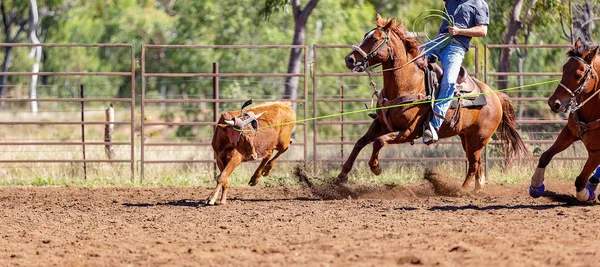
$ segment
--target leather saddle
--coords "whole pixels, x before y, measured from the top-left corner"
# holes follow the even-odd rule
[[[459,98],[454,98],[451,103],[450,108],[465,107],[481,107],[487,104],[481,88],[474,78],[471,77],[465,68],[461,66],[457,81],[454,97],[461,97]],[[425,72],[427,77],[426,82],[426,90],[428,96],[435,96],[436,100],[439,93],[439,82],[443,75],[443,70],[437,63],[429,61]],[[460,104],[458,100],[461,100]]]

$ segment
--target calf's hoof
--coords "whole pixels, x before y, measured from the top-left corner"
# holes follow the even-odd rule
[[[530,185],[529,189],[529,193],[531,197],[536,198],[538,198],[542,196],[545,190],[545,188],[544,184],[543,184],[538,187],[536,187],[532,185]]]
[[[268,176],[270,173],[272,169],[272,166],[265,166],[265,167],[262,172],[261,175],[264,176]]]

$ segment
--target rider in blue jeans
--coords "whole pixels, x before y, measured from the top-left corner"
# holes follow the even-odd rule
[[[594,192],[600,182],[600,166],[598,166],[595,171],[594,174],[590,178],[588,182],[588,187],[592,187],[591,190],[592,188]]]
[[[438,31],[438,36],[447,35],[451,35],[451,41],[446,45],[438,44],[434,42],[429,42],[428,47],[436,47],[427,52],[427,56],[433,54],[437,56],[442,63],[442,68],[444,72],[441,82],[439,94],[437,98],[447,100],[435,101],[432,118],[425,126],[423,134],[423,142],[427,144],[431,144],[438,141],[438,132],[443,122],[451,101],[449,99],[453,94],[456,87],[456,83],[462,62],[467,51],[472,37],[485,37],[487,34],[487,27],[489,23],[489,9],[487,3],[483,0],[444,0],[446,10],[454,21],[454,25],[450,26],[448,21],[444,20]]]

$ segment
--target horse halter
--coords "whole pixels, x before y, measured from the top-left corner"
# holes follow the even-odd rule
[[[587,68],[587,69],[584,75],[584,79],[582,83],[574,90],[570,89],[560,81],[558,85],[565,90],[571,95],[571,99],[567,108],[570,108],[571,113],[576,111],[589,101],[592,97],[589,98],[583,102],[578,104],[576,98],[576,97],[582,93],[590,77],[594,80],[594,83],[596,83],[596,77],[593,70],[593,66],[589,64],[584,60],[581,57],[575,56],[570,57],[584,64]],[[598,93],[598,90],[594,95]]]
[[[389,44],[389,37],[384,28],[378,27],[369,32],[361,42],[359,45],[352,45],[352,51],[356,51],[364,57],[364,59],[362,62],[365,67],[365,69],[369,69],[369,65],[368,61],[377,55],[377,54],[384,44],[387,44],[388,50],[389,59],[394,60],[390,45]],[[373,49],[368,53],[367,53],[359,47],[364,43],[366,39],[373,35],[376,29],[382,30],[383,36],[383,40]],[[373,68],[377,66],[377,65],[370,67]]]

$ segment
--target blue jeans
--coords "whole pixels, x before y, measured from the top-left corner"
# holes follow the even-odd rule
[[[461,44],[451,43],[443,47],[436,48],[427,52],[427,56],[434,54],[437,56],[442,63],[442,67],[444,74],[441,81],[439,94],[434,105],[434,114],[431,121],[433,126],[436,130],[439,130],[443,122],[451,101],[450,97],[452,97],[456,87],[456,83],[465,54],[467,50]]]
[[[598,167],[597,167],[593,175],[592,176],[596,178],[600,178],[600,166]]]

